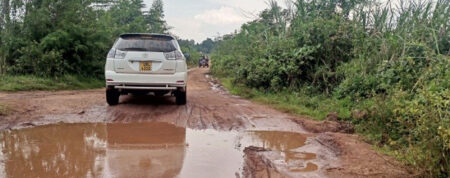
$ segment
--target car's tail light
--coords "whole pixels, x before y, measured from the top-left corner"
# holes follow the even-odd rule
[[[124,59],[127,53],[126,51],[115,50],[115,57],[113,58],[120,59]]]
[[[126,51],[122,51],[114,49],[111,49],[108,53],[107,58],[113,58],[120,59],[124,59],[127,53]]]
[[[174,52],[170,52],[164,53],[164,54],[167,60],[183,60],[183,56],[181,52],[179,51],[172,51]]]
[[[116,50],[114,49],[112,49],[108,52],[107,57],[108,58],[114,58],[115,56]]]

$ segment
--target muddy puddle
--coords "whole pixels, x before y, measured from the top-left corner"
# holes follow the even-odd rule
[[[270,131],[222,132],[211,130],[192,130],[162,122],[150,122],[148,123],[113,123],[91,124],[67,124],[51,125],[0,132],[0,177],[242,177],[244,162],[244,148],[251,146],[260,147],[278,152],[281,156],[277,163],[288,165],[289,171],[296,172],[309,172],[317,170],[318,166],[314,162],[316,154],[296,150],[306,144],[307,136],[296,133]]]

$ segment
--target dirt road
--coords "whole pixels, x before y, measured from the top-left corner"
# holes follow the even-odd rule
[[[119,106],[110,107],[106,105],[104,90],[45,92],[0,93],[0,102],[6,105],[12,110],[8,116],[0,116],[0,124],[1,134],[0,177],[80,177],[406,177],[411,176],[410,172],[391,158],[378,153],[355,135],[340,133],[344,128],[339,124],[331,121],[321,122],[312,121],[305,117],[294,116],[230,95],[210,78],[207,69],[194,69],[189,73],[188,94],[188,104],[184,106],[175,106],[173,97],[135,96],[122,96]]]

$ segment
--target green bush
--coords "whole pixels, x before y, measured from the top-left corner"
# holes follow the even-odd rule
[[[443,91],[419,91],[418,95],[412,100],[400,101],[396,101],[394,111],[393,117],[402,127],[397,128],[399,133],[400,131],[402,137],[395,140],[396,144],[411,145],[404,151],[414,159],[409,160],[414,165],[422,167],[431,174],[438,169],[443,174],[450,172],[450,147],[449,143],[450,129],[450,96],[450,90],[447,89]],[[440,167],[435,167],[436,162]]]
[[[159,0],[153,1],[152,6],[147,10],[142,10],[145,6],[143,0],[133,0],[73,1],[49,0],[29,1],[3,0],[0,4],[1,9],[0,16],[0,74],[17,75],[35,75],[41,77],[60,77],[66,75],[84,76],[101,79],[104,74],[104,62],[108,51],[121,33],[168,33],[168,26],[164,20],[163,7],[163,2]]]

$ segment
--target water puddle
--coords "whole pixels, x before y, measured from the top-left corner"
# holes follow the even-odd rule
[[[76,124],[67,124],[43,126],[18,130],[0,132],[0,177],[232,177],[241,176],[244,159],[243,149],[248,146],[256,146],[281,152],[284,159],[280,161],[288,165],[290,172],[304,172],[315,171],[319,167],[310,161],[316,159],[316,154],[295,151],[304,145],[307,138],[299,133],[263,131],[235,132],[221,132],[213,130],[193,130],[175,126],[167,123],[150,122],[146,123]]]
[[[256,146],[278,151],[282,153],[284,158],[280,164],[286,164],[290,172],[309,172],[318,170],[318,166],[315,164],[307,161],[316,159],[316,154],[307,152],[303,152],[295,151],[295,149],[299,148],[305,145],[307,138],[305,135],[297,133],[292,132],[274,131],[250,131],[246,133],[247,137],[243,137],[242,140],[249,146]]]

